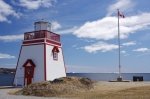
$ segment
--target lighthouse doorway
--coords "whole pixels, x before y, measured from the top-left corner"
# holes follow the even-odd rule
[[[32,83],[32,80],[34,76],[34,71],[35,65],[31,59],[28,59],[23,66],[24,68],[24,73],[25,71],[24,76],[24,85],[28,85]]]
[[[32,83],[32,74],[33,70],[32,67],[25,67],[25,77],[26,81],[25,82],[26,84],[24,85],[28,85]]]

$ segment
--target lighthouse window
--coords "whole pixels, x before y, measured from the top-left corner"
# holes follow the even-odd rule
[[[58,56],[59,50],[57,46],[54,46],[53,50],[52,48],[53,58],[54,60],[58,60]]]
[[[53,58],[54,60],[58,60],[58,53],[57,52],[53,52]]]

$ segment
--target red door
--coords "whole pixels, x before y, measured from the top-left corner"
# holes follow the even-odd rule
[[[24,85],[28,85],[32,83],[32,79],[34,75],[34,71],[35,65],[31,59],[28,59],[23,66],[25,71],[24,72]]]
[[[26,81],[26,85],[28,85],[32,83],[33,74],[34,70],[33,72],[33,67],[25,67],[25,75]]]
[[[32,78],[28,78],[26,79],[27,81],[26,80],[27,85],[28,85],[32,83]]]

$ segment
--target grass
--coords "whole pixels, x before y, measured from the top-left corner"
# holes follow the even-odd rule
[[[140,87],[130,88],[128,89],[116,91],[102,92],[95,90],[84,93],[78,94],[78,97],[81,99],[150,99],[150,86],[144,86]]]
[[[66,97],[70,99],[74,98],[81,99],[150,99],[150,82],[125,82],[127,83],[121,82],[95,82],[93,85],[93,81],[90,80],[85,78],[67,77],[68,78],[63,78],[57,79],[51,82],[44,82],[32,84],[27,87],[26,87],[21,90],[16,92],[15,94],[28,95],[36,96],[53,97]]]
[[[14,94],[23,95],[39,96],[50,97],[62,97],[66,96],[69,97],[69,96],[74,94],[77,93],[88,92],[86,91],[92,89],[93,85],[92,87],[93,82],[89,79],[85,78],[69,77],[65,77],[63,78],[56,79],[53,81],[49,81],[37,83],[31,84],[30,85],[26,87],[21,90],[18,91]]]

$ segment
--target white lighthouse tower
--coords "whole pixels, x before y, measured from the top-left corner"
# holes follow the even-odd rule
[[[62,50],[62,46],[60,40],[60,35],[54,33],[50,31],[50,25],[48,22],[40,21],[39,22],[35,22],[35,31],[29,32],[24,33],[24,39],[21,47],[20,52],[18,59],[16,70],[16,74],[15,75],[13,84],[22,86],[30,84],[35,82],[39,82],[49,80],[53,80],[57,78],[64,77],[66,76],[66,72],[65,67],[63,54]]]

